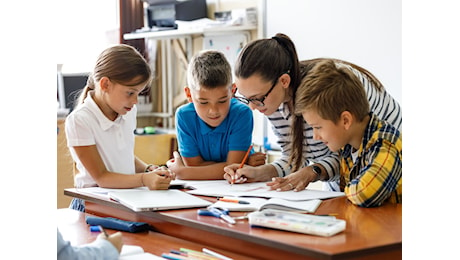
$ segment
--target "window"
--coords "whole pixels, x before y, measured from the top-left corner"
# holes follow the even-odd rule
[[[56,25],[55,37],[56,41],[56,64],[63,64],[62,69],[63,73],[81,73],[91,71],[95,61],[100,52],[108,46],[119,42],[119,20],[118,16],[119,12],[118,0],[85,0],[75,1],[63,0],[56,2],[59,12],[55,15],[58,17]]]

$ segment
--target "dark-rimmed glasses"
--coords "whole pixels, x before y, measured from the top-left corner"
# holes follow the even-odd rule
[[[269,90],[263,97],[259,98],[248,98],[241,96],[236,96],[235,94],[235,98],[241,102],[247,104],[250,102],[259,107],[265,106],[264,101],[268,96],[277,84],[279,80],[280,77],[284,74],[289,73],[289,71],[287,72],[285,72],[278,77],[273,84]]]

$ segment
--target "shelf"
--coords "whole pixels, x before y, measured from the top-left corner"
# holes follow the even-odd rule
[[[176,21],[179,25],[178,29],[172,30],[144,31],[129,33],[123,35],[124,40],[133,40],[137,39],[156,40],[160,42],[160,46],[159,50],[162,54],[160,60],[162,104],[161,112],[138,112],[138,117],[159,117],[163,118],[162,126],[174,128],[174,110],[184,99],[183,95],[175,95],[178,91],[177,76],[178,72],[176,68],[178,64],[175,62],[179,60],[181,67],[185,72],[188,63],[193,54],[193,41],[192,36],[200,35],[206,37],[215,37],[223,35],[236,34],[243,34],[245,43],[249,42],[251,38],[251,31],[258,29],[257,25],[241,25],[237,26],[225,25],[209,25],[213,21],[203,20],[189,23],[187,22]],[[184,47],[180,40],[183,40]]]
[[[124,34],[123,37],[125,40],[144,39],[172,39],[181,38],[193,35],[200,34],[217,34],[226,33],[234,31],[244,31],[257,30],[257,25],[252,25],[230,26],[213,26],[198,28],[200,27],[192,28],[179,29],[171,30],[155,31],[137,32]]]

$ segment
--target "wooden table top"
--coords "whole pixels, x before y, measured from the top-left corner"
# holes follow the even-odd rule
[[[324,200],[314,214],[336,214],[337,218],[346,220],[347,225],[345,231],[330,237],[323,237],[271,229],[251,227],[247,220],[238,220],[235,225],[231,225],[217,218],[212,217],[200,216],[196,213],[197,209],[187,209],[151,212],[135,212],[116,202],[72,189],[65,189],[65,195],[86,199],[87,212],[104,217],[109,216],[127,220],[147,222],[157,231],[167,235],[226,250],[251,257],[267,259],[277,259],[288,256],[292,259],[345,259],[349,258],[370,259],[402,259],[402,204],[386,204],[376,208],[361,208],[352,204],[344,197]],[[240,216],[246,214],[242,212],[231,212],[230,216]],[[201,197],[211,201],[216,201],[211,197]]]
[[[163,253],[167,253],[171,250],[178,250],[181,248],[185,248],[200,251],[205,247],[229,257],[236,259],[243,259],[245,260],[256,259],[216,248],[208,247],[204,245],[152,231],[148,231],[136,233],[122,232],[121,230],[122,238],[124,245],[134,245],[141,246],[145,251],[153,254],[159,256]],[[78,211],[71,209],[66,208],[57,210],[57,226],[66,241],[70,241],[73,246],[81,245],[93,242],[99,234],[99,232],[91,232],[88,224],[86,224],[85,217],[94,215]],[[108,234],[112,234],[119,231],[109,229],[105,229]]]

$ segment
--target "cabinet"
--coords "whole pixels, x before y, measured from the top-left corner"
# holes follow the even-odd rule
[[[155,134],[151,135],[135,135],[135,155],[146,163],[149,164],[161,165],[166,163],[166,161],[173,157],[172,153],[177,150],[177,143],[175,134]]]
[[[73,177],[73,160],[67,147],[67,142],[65,132],[65,119],[57,119],[57,208],[65,208],[69,206],[71,201],[71,197],[64,195],[64,188],[74,188]]]

